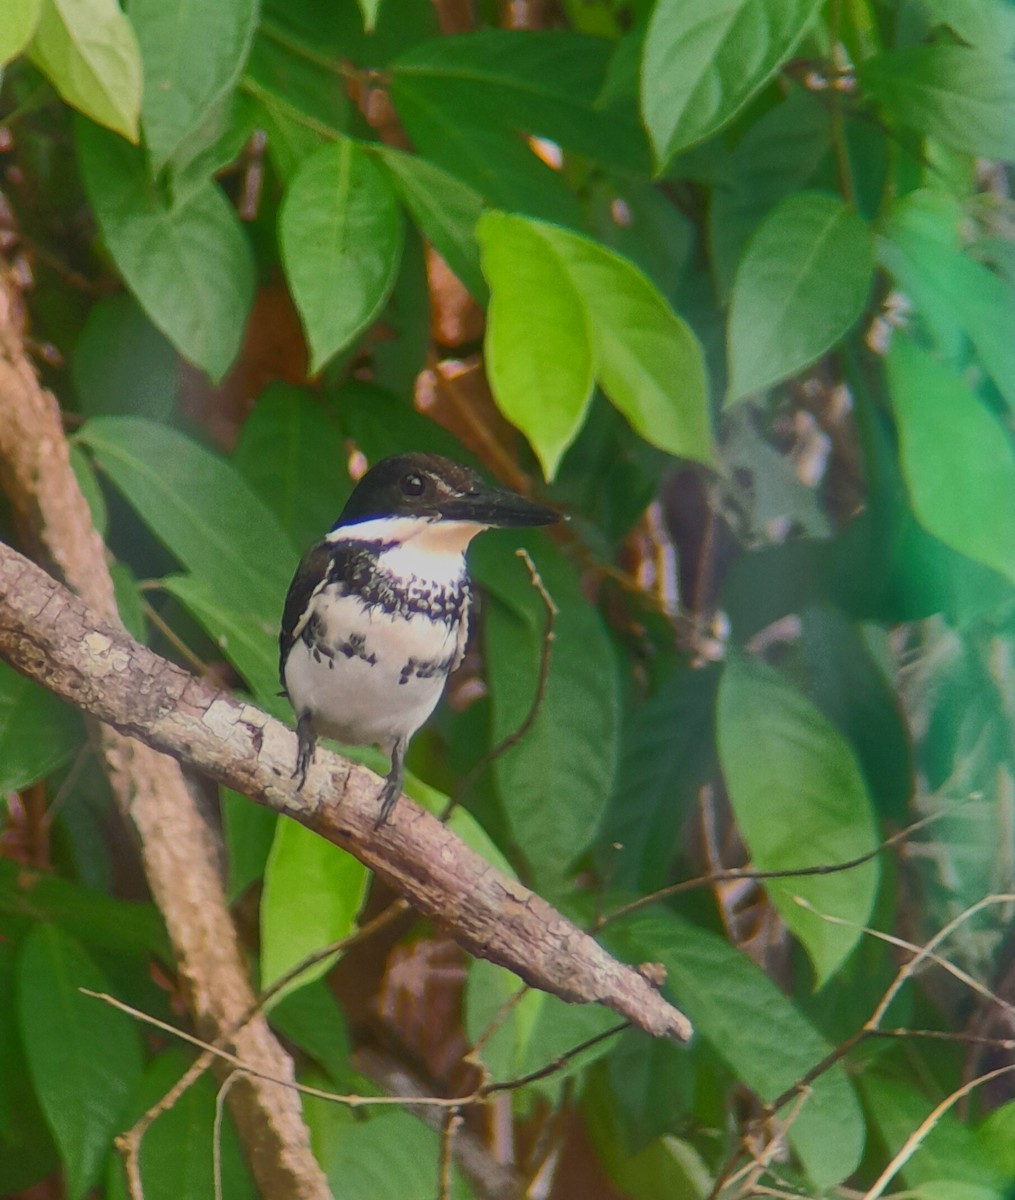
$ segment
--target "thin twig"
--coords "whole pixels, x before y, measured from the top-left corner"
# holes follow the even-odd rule
[[[597,931],[607,924],[650,905],[679,894],[712,886],[716,884],[741,880],[759,881],[828,875],[854,869],[872,860],[894,846],[906,841],[925,827],[947,815],[952,815],[952,810],[947,809],[924,816],[888,837],[873,849],[852,859],[837,863],[773,870],[758,870],[750,868],[733,868],[716,871],[671,885],[621,906],[607,914],[599,916],[593,928]]]
[[[214,1200],[223,1200],[221,1149],[222,1125],[224,1114],[224,1102],[227,1094],[233,1084],[240,1076],[240,1072],[231,1072],[222,1083],[216,1095],[215,1116],[213,1126],[213,1172]]]
[[[142,598],[142,610],[145,617],[162,635],[195,672],[202,676],[208,675],[209,665],[205,662],[193,651],[187,645],[164,619],[147,599]]]
[[[449,1109],[445,1117],[440,1142],[440,1150],[438,1184],[438,1200],[450,1200],[452,1180],[453,1154],[453,1144],[455,1135],[464,1120],[461,1114],[457,1109]]]
[[[944,1114],[956,1103],[976,1088],[997,1078],[1015,1071],[1015,1064],[1008,1064],[976,1077],[954,1091],[937,1105],[911,1134],[869,1190],[864,1193],[863,1200],[876,1200],[883,1195],[885,1189],[897,1173],[913,1155]]]
[[[459,787],[441,815],[441,820],[446,821],[455,807],[459,805],[464,797],[490,764],[517,744],[525,737],[535,721],[544,698],[549,676],[552,645],[555,639],[555,621],[558,610],[528,552],[522,547],[515,551],[517,557],[521,558],[527,567],[532,585],[540,597],[545,607],[545,620],[542,641],[542,649],[535,691],[529,710],[519,726],[486,752],[464,776]]]

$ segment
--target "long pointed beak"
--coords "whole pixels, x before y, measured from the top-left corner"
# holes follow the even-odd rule
[[[449,501],[441,506],[441,514],[444,519],[469,521],[491,527],[519,528],[540,526],[555,523],[560,520],[560,515],[552,509],[529,500],[513,492],[484,484],[468,494]]]

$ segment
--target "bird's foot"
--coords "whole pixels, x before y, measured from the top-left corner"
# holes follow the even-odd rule
[[[380,794],[381,806],[380,812],[374,824],[374,830],[378,829],[387,823],[398,799],[401,794],[404,780],[404,756],[406,747],[405,742],[396,742],[391,752],[391,762],[385,785]]]
[[[309,714],[302,714],[297,722],[298,750],[297,761],[291,778],[298,778],[297,787],[298,791],[302,789],[306,781],[307,774],[315,753],[316,743],[316,737],[313,731]]]

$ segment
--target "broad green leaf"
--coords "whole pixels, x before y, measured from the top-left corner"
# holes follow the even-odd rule
[[[18,945],[13,939],[10,924],[3,922],[4,937],[0,942],[0,1194],[9,1195],[25,1191],[59,1169],[59,1157],[33,1089],[18,1024],[18,1009],[16,991],[16,960]],[[13,861],[3,865],[18,870]]]
[[[646,33],[641,75],[642,112],[658,165],[663,166],[679,151],[705,139],[725,125],[767,81],[795,49],[820,5],[820,0],[687,0],[677,4],[657,2]]]
[[[960,207],[938,193],[923,190],[911,193],[892,205],[879,242],[879,258],[931,328],[940,349],[958,366],[965,366],[965,338],[974,347],[983,366],[1011,408],[1015,411],[1015,288],[961,249],[958,230],[965,217]]]
[[[666,991],[693,1022],[697,1035],[707,1040],[729,1069],[764,1101],[772,1101],[825,1058],[831,1048],[771,979],[744,955],[722,939],[671,914],[653,913],[624,920],[605,932],[609,947],[629,962],[660,961],[666,969]],[[850,1083],[840,1062],[814,1079],[803,1097],[790,1101],[782,1116],[793,1115],[786,1134],[812,1182],[820,1189],[829,1188],[849,1176],[858,1166],[864,1146],[864,1120]]]
[[[712,273],[725,304],[745,246],[767,213],[782,199],[810,185],[832,145],[828,113],[812,94],[794,88],[786,98],[748,127],[729,157],[729,177],[719,180],[713,188],[708,213],[708,239]]]
[[[1015,456],[1008,431],[965,385],[959,377],[901,335],[895,335],[888,357],[888,379],[899,433],[901,465],[916,517],[934,536],[966,556],[988,566],[1015,582]]]
[[[818,709],[771,668],[757,660],[736,656],[727,661],[719,688],[717,730],[720,763],[737,823],[757,870],[782,870],[845,862],[877,848],[878,834],[862,773],[852,749]],[[763,886],[788,927],[803,944],[813,964],[817,986],[823,985],[854,947],[872,911],[880,873],[876,859],[851,869],[830,874],[766,880]],[[822,919],[824,913],[847,923],[841,926]],[[810,911],[795,903],[798,895],[817,911]]]
[[[17,790],[43,778],[69,759],[84,741],[84,732],[79,714],[42,687],[19,674],[4,663],[0,663],[0,795]]]
[[[304,390],[275,382],[260,395],[242,427],[231,462],[260,498],[270,507],[295,546],[302,550],[325,535],[334,523],[352,487],[345,469],[346,452],[341,430],[319,398]]]
[[[101,299],[90,308],[72,354],[71,369],[75,390],[84,415],[124,413],[160,419],[168,417],[175,408],[179,383],[179,360],[173,347],[152,323],[130,295],[119,293]]]
[[[618,1165],[611,1175],[616,1184],[633,1200],[706,1200],[713,1188],[713,1176],[696,1148],[689,1142],[673,1136],[665,1136],[655,1140],[637,1154]]]
[[[21,945],[18,967],[18,997],[21,1031],[33,1083],[62,1160],[68,1200],[79,1200],[95,1184],[115,1133],[119,1131],[126,1101],[140,1078],[142,1063],[141,1037],[136,1023],[127,1015],[78,991],[83,987],[102,993],[110,990],[106,978],[78,942],[55,926],[39,923]]]
[[[223,787],[219,789],[224,842],[228,861],[227,898],[230,904],[236,901],[248,886],[263,875],[273,840],[278,818],[275,813],[251,802],[247,797]]]
[[[179,600],[215,642],[224,656],[243,677],[259,705],[284,721],[290,717],[288,702],[279,696],[278,647],[278,625],[286,592],[282,589],[276,598],[277,611],[271,616],[257,614],[237,595],[201,576],[173,574],[162,578],[161,584],[165,591]]]
[[[280,211],[279,228],[282,260],[310,347],[312,372],[318,372],[334,355],[352,343],[377,317],[392,290],[400,261],[403,236],[402,219],[394,193],[385,176],[365,151],[346,138],[336,144],[323,147],[306,160],[289,186]]]
[[[128,13],[140,46],[145,82],[141,121],[154,172],[160,170],[202,126],[209,111],[216,106],[238,80],[249,49],[257,17],[258,0],[219,0],[213,5],[195,5],[186,0],[128,0]]]
[[[34,37],[28,54],[66,102],[93,120],[133,142],[137,141],[142,85],[142,69],[138,45],[132,27],[115,0],[43,0]]]
[[[691,330],[670,308],[651,282],[627,260],[584,237],[562,228],[503,213],[486,213],[480,221],[479,232],[485,255],[511,289],[512,312],[518,312],[523,302],[531,308],[540,301],[534,293],[516,297],[505,264],[509,255],[525,246],[527,262],[535,272],[537,258],[552,258],[569,279],[584,309],[587,345],[578,340],[579,330],[569,296],[565,295],[549,346],[542,345],[545,329],[537,319],[523,331],[512,321],[513,337],[504,339],[517,351],[516,359],[538,353],[537,367],[562,350],[565,331],[572,344],[571,354],[582,367],[571,381],[570,410],[578,403],[577,379],[584,379],[584,357],[590,353],[595,375],[608,398],[643,439],[670,453],[710,463],[711,459],[706,377],[701,350]],[[555,388],[545,386],[539,371],[514,360],[501,366],[507,382],[516,388],[524,379],[540,391],[534,398],[512,393],[508,402],[514,410],[531,414],[560,405]],[[566,446],[549,446],[544,456],[559,455]],[[562,419],[555,424],[556,437],[561,437],[567,423]],[[559,381],[564,367],[557,367],[553,378]]]
[[[859,74],[860,85],[880,103],[891,117],[962,152],[1010,161],[1015,159],[1015,122],[1010,118],[1015,106],[1015,63],[998,55],[956,45],[939,44],[909,47],[885,52],[866,61]]]
[[[154,323],[186,358],[205,370],[215,382],[223,377],[238,352],[253,295],[254,277],[251,250],[232,209],[214,182],[193,189],[184,201],[173,206],[148,178],[143,153],[84,120],[77,124],[76,145],[85,188],[106,246],[126,283]]]
[[[379,145],[376,152],[392,176],[395,188],[420,230],[478,302],[486,301],[487,291],[480,268],[475,229],[483,208],[482,196],[441,168],[420,157]]]
[[[254,1200],[257,1195],[226,1108],[219,1127],[217,1115],[218,1086],[207,1071],[176,1098],[174,1103],[146,1131],[140,1146],[140,1169],[144,1200],[214,1200],[218,1194],[233,1200]],[[162,1098],[177,1083],[191,1064],[185,1051],[175,1045],[148,1065],[136,1090],[125,1127]],[[109,1157],[104,1200],[127,1200],[123,1166],[118,1153]],[[221,1192],[215,1191],[216,1162],[221,1172]]]
[[[159,912],[152,904],[119,900],[50,873],[36,872],[10,860],[0,860],[0,915],[19,924],[50,922],[86,944],[91,949],[110,952],[120,957],[141,958],[156,956],[168,963],[172,960],[169,944]]]
[[[308,955],[348,935],[353,930],[370,875],[365,867],[348,853],[291,820],[279,820],[267,864],[260,908],[260,974],[262,988],[272,983]],[[335,963],[332,956],[313,966],[286,987],[286,992],[320,977]]]
[[[270,1017],[272,1025],[313,1058],[327,1071],[333,1083],[342,1088],[348,1088],[352,1082],[351,1046],[345,1017],[325,979],[309,983],[302,983],[298,990],[288,992],[272,1005]]]
[[[536,135],[602,163],[614,170],[641,171],[649,165],[645,142],[633,111],[613,106],[600,108],[598,101],[613,46],[608,40],[564,31],[526,31],[490,30],[420,42],[392,63],[392,98],[401,116],[419,110],[469,116],[470,125]]]
[[[853,210],[836,198],[818,193],[800,193],[786,198],[766,217],[747,246],[732,286],[728,340],[729,376],[727,404],[760,391],[811,364],[847,333],[862,313],[871,286],[874,263],[874,241],[866,224]]]
[[[368,1200],[433,1200],[436,1182],[440,1177],[441,1136],[407,1111],[384,1108],[363,1108],[352,1125],[348,1116],[322,1110],[339,1108],[316,1101],[304,1105],[318,1158],[326,1173],[334,1195]],[[450,1200],[467,1200],[474,1195],[455,1166],[451,1174]],[[338,1125],[337,1136],[328,1129]]]
[[[853,746],[867,783],[868,791],[882,815],[904,822],[914,787],[912,746],[899,705],[888,680],[866,644],[861,629],[830,608],[811,608],[803,614],[800,644],[808,692],[812,700]]]
[[[1015,47],[1015,10],[1008,0],[923,0],[924,5],[930,9],[936,20],[946,24],[965,41],[992,54],[1010,54]]]
[[[517,218],[490,215],[480,226],[483,270],[492,291],[484,346],[486,370],[498,406],[511,423],[525,434],[536,453],[547,479],[553,478],[563,454],[583,424],[593,388],[594,364],[586,311],[563,262],[549,250],[539,230],[530,222]]]
[[[574,861],[593,840],[612,787],[616,759],[618,711],[617,680],[612,648],[597,612],[582,595],[576,573],[558,553],[531,537],[527,543],[546,586],[558,607],[549,676],[537,715],[522,741],[494,761],[494,777],[512,831],[523,854],[541,880],[560,880]],[[545,606],[528,580],[524,565],[510,553],[521,540],[492,534],[479,541],[471,557],[477,579],[492,593],[486,614],[485,639],[487,674],[492,699],[493,741],[498,741],[518,728],[533,703],[544,642]]]
[[[176,430],[134,417],[101,417],[87,422],[78,434],[104,472],[156,536],[203,587],[218,595],[219,603],[245,613],[251,625],[263,634],[277,631],[277,622],[298,553],[277,520],[232,465]]]
[[[0,24],[0,66],[10,61],[23,51],[33,36],[40,16],[43,0],[6,0],[3,24]]]

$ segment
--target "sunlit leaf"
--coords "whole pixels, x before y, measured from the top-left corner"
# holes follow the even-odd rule
[[[665,165],[674,154],[717,131],[738,112],[793,51],[820,5],[820,0],[684,0],[679,4],[657,2],[649,23],[642,60],[641,85],[642,111],[658,164]]]
[[[115,0],[43,0],[34,37],[29,47],[29,55],[66,102],[95,121],[133,141],[137,140],[142,84],[142,70],[138,45],[133,29]]]
[[[730,380],[726,403],[761,390],[811,364],[846,334],[862,314],[873,279],[874,242],[866,223],[849,207],[834,197],[818,193],[800,193],[786,198],[765,218],[747,246],[732,286],[728,346]]]
[[[727,662],[719,688],[717,731],[720,763],[738,826],[757,870],[776,871],[846,862],[876,849],[878,835],[861,769],[850,746],[817,708],[770,667],[754,659],[737,656]],[[813,964],[818,987],[825,983],[856,944],[872,910],[880,872],[875,859],[844,872],[766,880],[764,887],[788,928],[801,940]],[[816,911],[797,905],[798,895]],[[827,914],[843,924],[826,921],[821,914]]]
[[[43,0],[7,0],[4,13],[4,19],[0,26],[0,66],[14,58],[23,51],[34,34],[41,12]]]
[[[901,464],[917,519],[936,537],[963,554],[990,567],[1015,582],[1015,454],[1008,431],[953,372],[901,335],[895,337],[887,360],[892,402],[899,431]]]
[[[322,148],[305,161],[290,185],[280,212],[279,229],[282,259],[311,350],[311,370],[315,372],[366,329],[378,315],[394,285],[401,254],[403,234],[402,219],[393,190],[371,157],[347,138]]]
[[[290,819],[278,822],[267,865],[260,908],[261,951],[260,958],[262,987],[272,983],[308,955],[351,933],[364,896],[369,876],[368,870],[351,855]],[[331,956],[304,972],[287,990],[320,977],[335,963]]]

